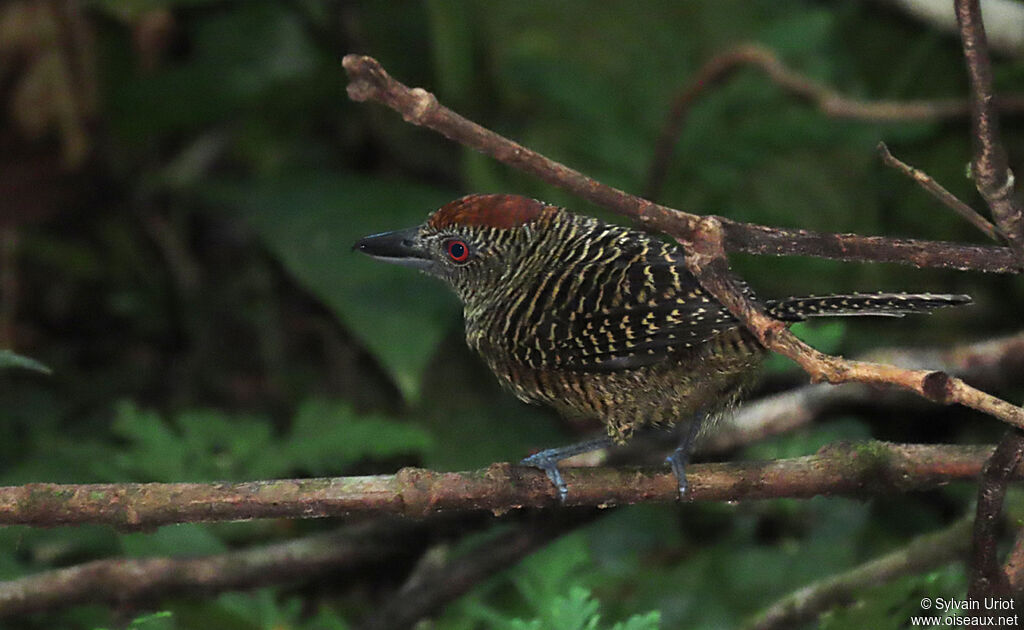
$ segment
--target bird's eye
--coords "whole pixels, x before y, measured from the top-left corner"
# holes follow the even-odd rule
[[[458,263],[462,263],[467,261],[470,253],[469,248],[464,241],[457,239],[451,239],[446,242],[445,247],[448,255],[451,260]]]

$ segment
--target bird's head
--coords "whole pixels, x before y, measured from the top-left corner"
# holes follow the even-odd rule
[[[421,226],[368,236],[358,241],[353,248],[379,260],[416,268],[445,280],[466,303],[489,288],[501,286],[502,279],[519,270],[531,253],[536,253],[531,245],[543,237],[549,220],[559,212],[558,208],[522,196],[491,194],[478,194],[464,197],[439,207]]]

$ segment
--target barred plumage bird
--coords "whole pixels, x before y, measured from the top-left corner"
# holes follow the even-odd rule
[[[379,259],[418,268],[449,283],[463,303],[467,342],[484,360],[500,381],[525,402],[548,404],[565,415],[590,417],[603,421],[609,437],[569,447],[546,450],[522,461],[545,470],[564,501],[567,489],[556,466],[560,459],[613,442],[622,444],[641,426],[689,423],[681,445],[669,459],[685,495],[685,464],[701,422],[735,400],[766,353],[753,336],[686,269],[681,248],[650,235],[515,195],[470,195],[441,206],[422,226],[365,237],[354,248]],[[969,303],[969,296],[892,293],[787,298],[763,303],[772,316],[789,323],[819,316],[898,316]]]

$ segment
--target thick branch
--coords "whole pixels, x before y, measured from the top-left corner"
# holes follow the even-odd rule
[[[650,202],[594,180],[566,166],[547,158],[466,119],[440,104],[434,95],[421,88],[409,88],[392,78],[374,58],[348,54],[343,61],[351,80],[348,89],[349,96],[356,101],[374,100],[394,109],[408,122],[431,129],[453,140],[586,199],[657,229],[687,240],[700,221],[700,217]],[[725,237],[723,243],[728,251],[770,255],[801,255],[848,261],[877,262],[895,262],[917,266],[1004,273],[1019,273],[1022,267],[1009,248],[973,246],[908,239],[896,239],[773,228],[736,222],[721,218]]]
[[[542,471],[500,463],[476,471],[444,473],[408,467],[393,475],[223,483],[37,484],[0,488],[0,525],[48,526],[91,523],[106,524],[127,529],[145,529],[173,523],[247,520],[257,518],[313,518],[368,513],[418,517],[449,510],[479,510],[499,513],[514,509],[556,505],[555,491]],[[691,501],[733,501],[788,497],[807,498],[818,495],[857,496],[930,489],[956,479],[970,479],[978,475],[992,449],[979,446],[902,445],[879,442],[839,444],[824,448],[817,455],[767,462],[742,462],[693,465],[688,471]],[[628,469],[588,468],[563,471],[570,489],[568,506],[606,506],[647,502],[676,502],[678,492],[676,480],[667,469]]]
[[[247,588],[307,578],[340,568],[351,570],[414,552],[422,542],[413,533],[422,526],[412,522],[375,523],[345,528],[335,532],[253,549],[197,558],[106,559],[0,583],[0,618],[40,611],[49,611],[81,603],[126,602],[178,593],[209,594],[233,588]]]
[[[992,73],[984,25],[979,0],[955,0],[954,4],[959,25],[972,96],[972,123],[975,155],[972,168],[977,188],[990,207],[996,223],[1006,235],[1024,261],[1024,213],[1016,188],[1013,174],[1009,167],[1006,153],[999,136],[999,125],[992,86]]]
[[[1002,508],[1008,485],[1024,457],[1024,433],[1012,429],[1007,433],[985,465],[979,489],[972,545],[968,594],[971,598],[979,600],[986,597],[1006,597],[1009,593],[1009,582],[998,561],[997,547]]]
[[[971,522],[967,519],[963,519],[944,530],[916,538],[905,547],[856,567],[852,570],[829,577],[802,588],[781,599],[757,615],[744,627],[748,630],[764,630],[787,629],[812,621],[823,612],[831,608],[852,603],[856,594],[862,590],[889,582],[902,576],[925,572],[962,559],[969,547]]]

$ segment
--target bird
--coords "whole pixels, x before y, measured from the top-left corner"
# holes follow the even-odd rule
[[[577,444],[543,450],[519,462],[545,471],[563,504],[569,492],[557,462],[577,454],[628,441],[639,428],[681,426],[679,445],[667,459],[677,479],[680,498],[687,496],[686,465],[698,434],[735,404],[752,382],[757,367],[769,353],[734,315],[711,295],[685,267],[683,247],[643,231],[603,221],[523,196],[508,194],[470,194],[439,207],[419,226],[362,237],[352,248],[379,260],[418,269],[448,284],[462,302],[466,341],[503,385],[523,401],[550,406],[566,417],[598,419],[606,429],[604,436]],[[769,315],[786,323],[831,316],[898,316],[971,303],[970,296],[922,293],[855,293],[777,299],[760,302]],[[742,286],[749,298],[758,300],[746,284]]]

